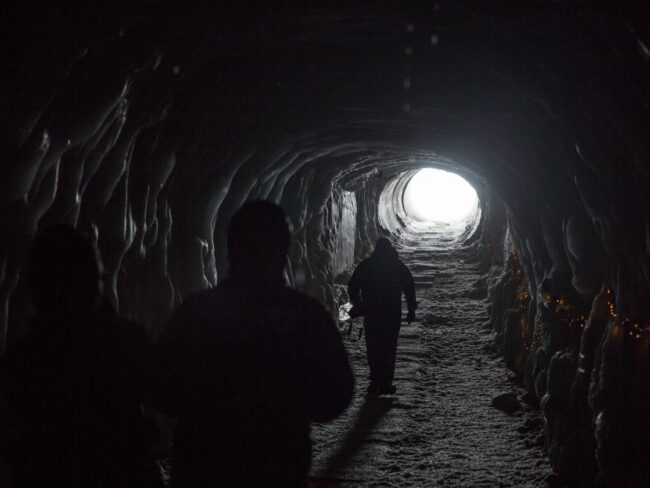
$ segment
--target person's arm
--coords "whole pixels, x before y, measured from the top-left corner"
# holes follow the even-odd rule
[[[406,299],[408,311],[406,322],[410,323],[415,320],[415,311],[417,307],[416,297],[415,290],[415,285],[413,277],[411,273],[406,266],[402,262],[402,283],[401,285]]]
[[[361,295],[360,297],[362,283],[363,279],[363,263],[361,263],[354,271],[349,281],[348,286],[348,293],[350,302],[354,305],[357,306],[361,304]]]
[[[349,404],[352,398],[354,387],[353,375],[341,337],[334,321],[322,307],[318,305],[317,316],[316,333],[313,339],[312,349],[314,353],[313,359],[314,375],[312,379],[313,391],[310,403],[310,420],[316,422],[327,422],[339,416]]]

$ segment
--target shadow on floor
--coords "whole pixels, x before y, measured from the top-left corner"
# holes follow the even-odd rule
[[[310,477],[311,486],[327,486],[334,483],[362,482],[364,480],[356,480],[340,478],[338,474],[345,470],[356,453],[361,448],[373,429],[393,406],[395,398],[369,396],[363,402],[352,427],[336,451],[328,461],[323,471]]]

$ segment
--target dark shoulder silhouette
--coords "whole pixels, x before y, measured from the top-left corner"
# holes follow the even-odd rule
[[[282,277],[290,235],[282,209],[266,202],[249,202],[232,218],[228,235],[230,274],[216,288],[188,297],[173,315],[162,336],[158,348],[154,378],[154,403],[161,412],[178,419],[173,446],[174,468],[172,483],[175,487],[242,486],[306,486],[311,457],[310,423],[330,420],[339,415],[350,402],[353,389],[353,378],[340,335],[332,318],[317,301],[285,286]]]
[[[260,409],[279,407],[296,411],[297,415],[309,421],[324,421],[337,417],[349,402],[352,392],[352,379],[343,347],[334,321],[318,302],[287,288],[246,290],[231,282],[226,282],[215,289],[189,298],[174,315],[160,341],[156,378],[156,403],[162,412],[172,416],[179,416],[190,411],[210,412],[219,409]],[[185,378],[191,378],[221,393],[214,403]],[[297,396],[298,403],[289,404],[283,395]]]

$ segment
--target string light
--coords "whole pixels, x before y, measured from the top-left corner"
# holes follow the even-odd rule
[[[645,327],[629,318],[619,314],[616,308],[613,291],[609,287],[606,291],[607,297],[607,313],[612,320],[614,320],[615,325],[620,325],[629,337],[639,340],[643,338],[643,334],[650,334],[650,325]],[[576,327],[585,328],[588,318],[584,315],[574,316],[569,312],[570,308],[563,298],[554,297],[550,297],[550,302],[554,307],[555,312],[560,316],[560,320],[569,327]]]
[[[528,343],[528,328],[527,317],[530,298],[528,287],[523,271],[523,267],[519,264],[516,252],[512,250],[511,257],[513,273],[517,287],[516,295],[521,316],[519,320],[519,331],[525,348],[529,351],[536,349],[541,344],[543,332],[543,323],[538,319],[535,323],[533,334],[532,343]],[[622,327],[623,331],[627,332],[627,336],[639,342],[646,335],[650,336],[650,319],[648,319],[648,325],[644,326],[637,321],[619,314],[616,308],[614,295],[612,289],[608,288],[606,292],[607,296],[607,312],[610,318],[614,320],[614,324]],[[571,313],[571,307],[565,298],[553,296],[547,293],[542,296],[544,304],[552,309],[558,316],[560,321],[567,327],[585,329],[589,317],[584,314],[575,315]]]
[[[517,285],[517,292],[516,296],[519,303],[519,310],[520,314],[519,325],[519,331],[525,350],[530,351],[533,349],[533,344],[528,343],[528,328],[527,317],[529,309],[530,299],[530,295],[528,291],[528,285],[523,272],[523,267],[519,264],[516,252],[512,250],[511,255],[511,262],[514,272],[515,281]],[[535,330],[533,336],[534,336],[536,331]]]
[[[569,327],[575,327],[584,328],[587,322],[587,318],[583,313],[577,316],[573,316],[570,311],[570,307],[566,300],[560,297],[550,297],[550,305],[553,306],[554,312],[559,315],[560,321]]]
[[[642,326],[639,322],[631,320],[631,318],[622,316],[616,309],[614,295],[612,290],[609,287],[606,291],[608,299],[608,312],[611,318],[614,319],[616,325],[620,325],[624,331],[628,333],[628,336],[638,341],[642,339],[644,334],[650,335],[650,325]],[[648,319],[648,323],[650,324],[650,319]]]
[[[543,324],[539,318],[535,321],[535,327],[533,333],[533,342],[531,348],[532,350],[536,350],[541,346],[543,334]]]

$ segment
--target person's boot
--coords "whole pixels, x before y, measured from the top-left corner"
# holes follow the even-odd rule
[[[393,385],[392,384],[385,387],[380,388],[379,390],[379,394],[395,394],[397,390],[397,388]]]

